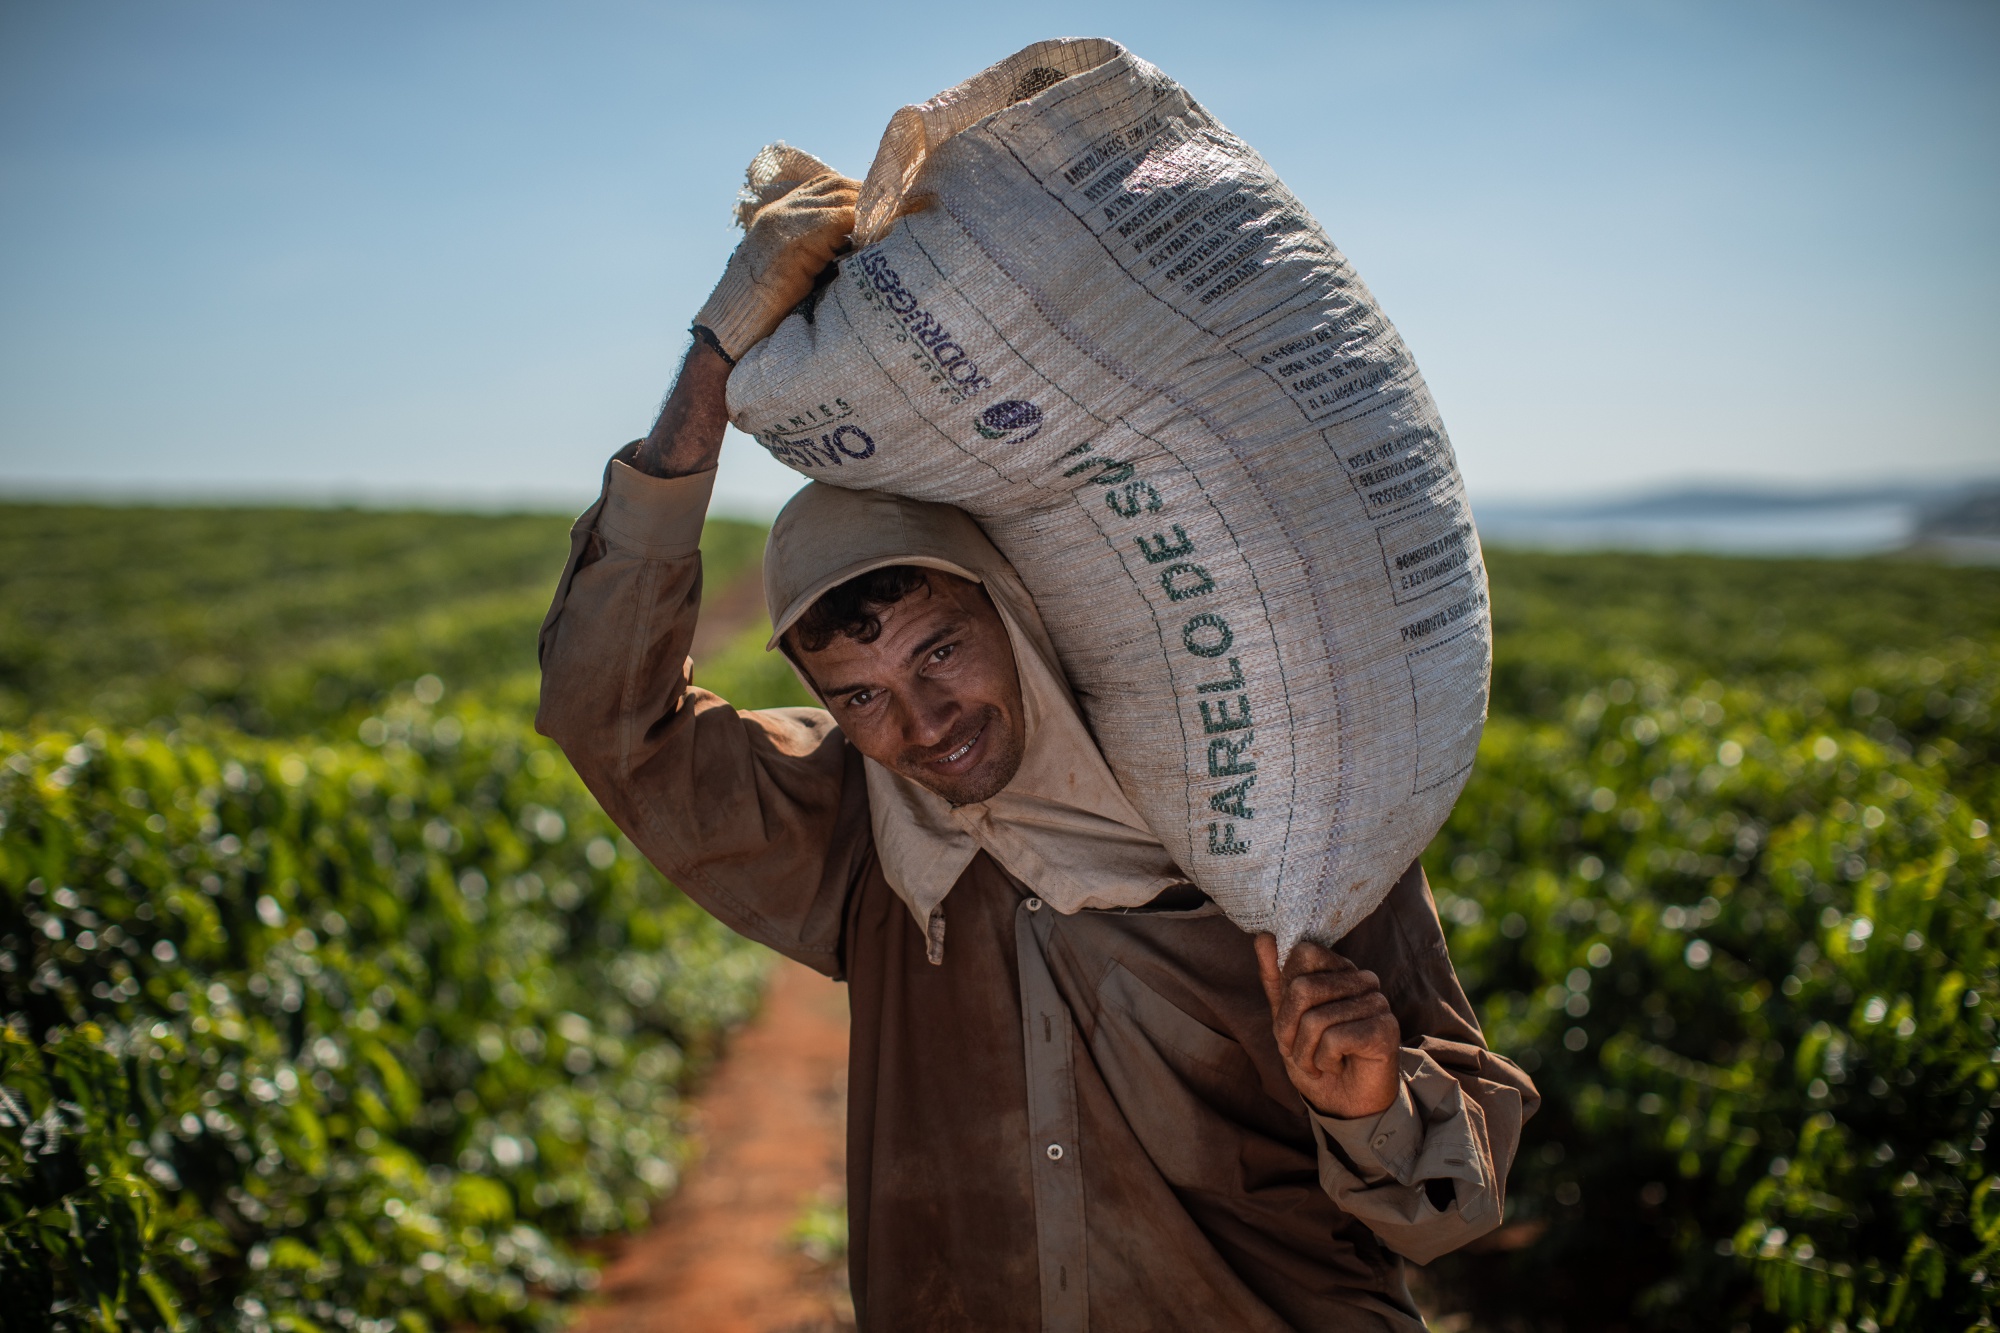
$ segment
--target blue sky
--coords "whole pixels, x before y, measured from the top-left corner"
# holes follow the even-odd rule
[[[1987,3],[1566,3],[791,5],[464,2],[291,4],[198,0],[0,0],[0,489],[564,502],[592,488],[604,454],[647,428],[696,309],[734,244],[727,211],[744,164],[761,143],[785,137],[860,175],[888,117],[1035,39],[1067,33],[1112,36],[1168,71],[1270,160],[1357,265],[1410,343],[1441,405],[1476,499],[1594,494],[1697,480],[1823,484],[2000,473],[2000,7]],[[740,435],[729,445],[720,496],[725,507],[769,512],[797,482]]]

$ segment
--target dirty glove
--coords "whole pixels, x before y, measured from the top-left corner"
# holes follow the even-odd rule
[[[762,149],[750,166],[736,216],[747,233],[694,323],[712,333],[716,345],[732,362],[771,332],[810,291],[822,270],[847,245],[854,226],[858,182],[839,175],[811,155],[781,143]]]

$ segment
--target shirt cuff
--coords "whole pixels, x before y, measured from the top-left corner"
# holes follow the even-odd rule
[[[643,473],[616,458],[609,467],[597,529],[609,544],[657,560],[678,560],[695,556],[716,475],[715,469],[673,478],[660,478]]]
[[[1390,1106],[1376,1116],[1345,1119],[1327,1116],[1309,1108],[1314,1120],[1342,1150],[1364,1182],[1375,1183],[1390,1179],[1407,1182],[1424,1140],[1424,1123],[1418,1114],[1406,1075],[1399,1079],[1397,1094]]]

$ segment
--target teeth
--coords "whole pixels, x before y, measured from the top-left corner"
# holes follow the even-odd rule
[[[955,762],[969,752],[979,738],[976,736],[960,748],[936,762],[947,764]]]

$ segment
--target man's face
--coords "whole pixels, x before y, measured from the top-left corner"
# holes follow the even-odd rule
[[[795,651],[844,733],[862,753],[958,806],[984,801],[999,793],[1018,771],[1024,749],[1025,729],[1018,674],[1006,627],[980,584],[933,570],[926,585],[880,611],[881,634],[867,644],[838,634],[819,652]]]

